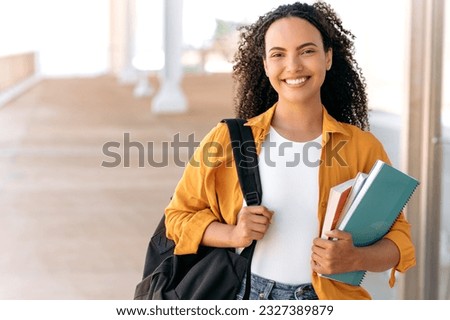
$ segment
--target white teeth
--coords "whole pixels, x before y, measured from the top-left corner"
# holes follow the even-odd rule
[[[308,79],[305,77],[301,77],[303,78],[293,79],[285,79],[285,82],[290,85],[297,85],[305,82]]]

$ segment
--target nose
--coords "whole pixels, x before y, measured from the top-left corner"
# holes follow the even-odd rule
[[[296,72],[302,70],[303,66],[301,59],[298,55],[291,55],[287,60],[286,70],[289,72]]]

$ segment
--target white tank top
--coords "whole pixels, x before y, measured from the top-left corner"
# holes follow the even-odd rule
[[[264,238],[257,242],[252,262],[252,272],[262,277],[286,284],[299,284],[311,282],[311,271],[310,264],[312,241],[318,234],[318,175],[321,150],[321,136],[311,141],[302,143],[290,141],[281,136],[271,127],[268,136],[263,144],[259,158],[259,167],[262,186],[262,205],[275,212],[270,226]]]

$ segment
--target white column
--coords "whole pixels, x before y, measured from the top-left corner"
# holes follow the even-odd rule
[[[416,245],[417,266],[406,273],[402,280],[402,299],[409,299],[418,300],[429,299],[433,300],[438,299],[439,277],[439,247],[442,162],[441,112],[442,98],[442,83],[444,7],[444,0],[411,0],[411,36],[409,109],[407,113],[406,131],[404,133],[404,166],[408,173],[420,180],[421,184],[409,203],[406,212],[409,221],[412,227],[412,238]]]
[[[134,23],[136,16],[136,11],[135,0],[121,0],[126,2],[123,7],[124,11],[125,9],[124,16],[124,34],[123,53],[124,63],[121,71],[119,77],[119,81],[124,84],[131,84],[137,82],[137,71],[133,65],[133,60],[135,53],[135,27]]]
[[[182,16],[183,0],[165,0],[164,7],[164,47],[165,63],[161,75],[161,86],[160,90],[155,97],[152,103],[152,112],[157,113],[179,113],[187,110],[187,102],[184,94],[180,86],[182,75],[181,55],[182,53]]]
[[[147,70],[139,70],[138,73],[138,80],[133,92],[135,97],[147,97],[152,95],[154,91],[154,89],[151,84],[149,80],[150,72]]]

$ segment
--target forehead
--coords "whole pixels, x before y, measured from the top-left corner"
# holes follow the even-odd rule
[[[273,45],[279,46],[283,44],[291,44],[295,46],[307,42],[312,42],[318,45],[322,44],[322,37],[318,29],[307,20],[296,17],[285,17],[287,18],[282,18],[273,22],[268,29],[265,35],[266,48]]]

